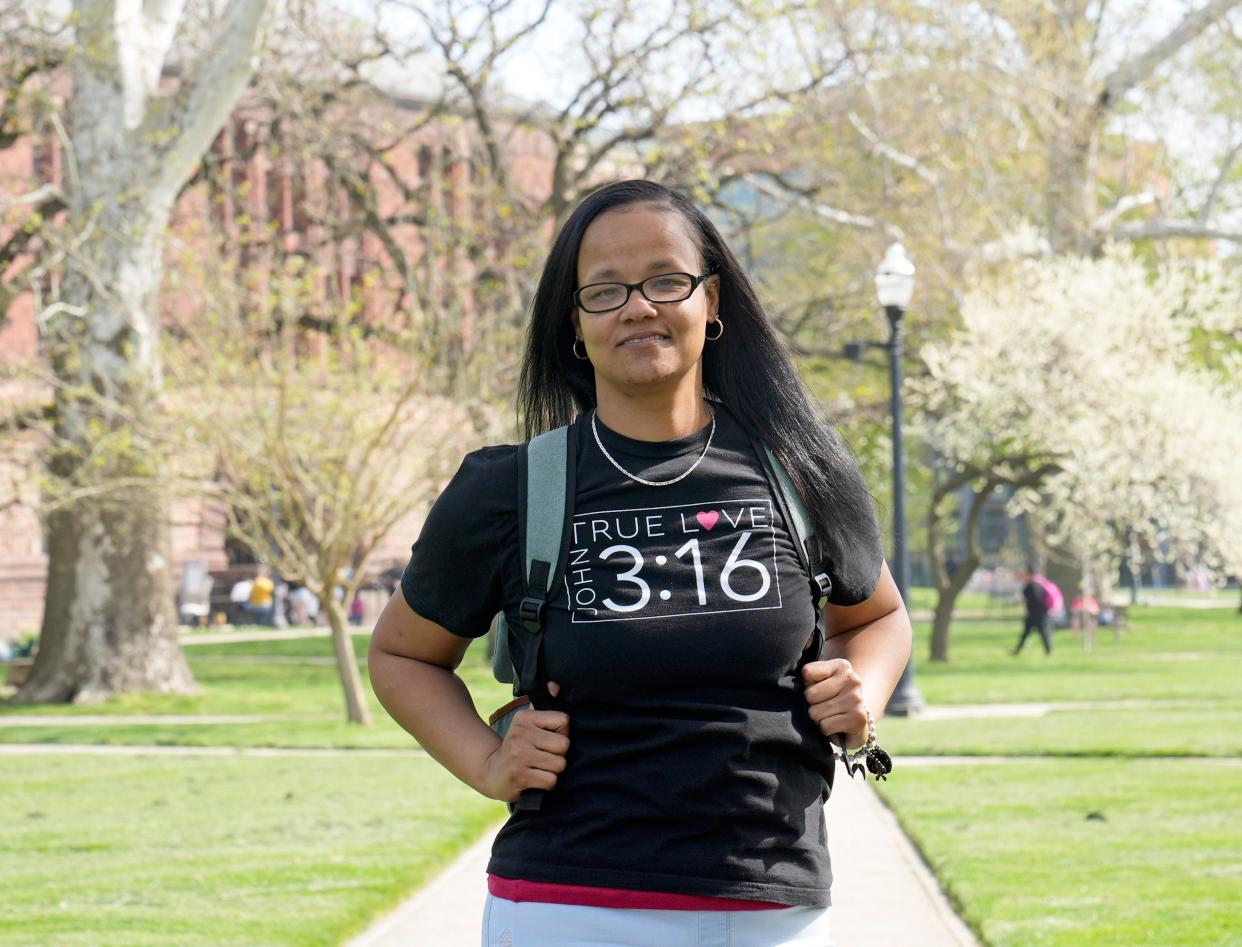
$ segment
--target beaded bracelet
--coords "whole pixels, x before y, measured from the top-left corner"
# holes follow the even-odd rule
[[[876,726],[870,710],[865,709],[867,720],[867,738],[863,745],[852,751],[846,750],[844,735],[840,737],[843,760],[850,775],[860,772],[864,773],[869,772],[878,780],[886,780],[893,767],[891,756],[879,746],[876,740]],[[856,762],[861,758],[865,758],[865,771],[863,764]]]
[[[864,708],[867,721],[867,735],[863,744],[854,750],[848,751],[847,757],[851,762],[865,756],[869,749],[876,745],[876,728],[874,719],[869,709]]]

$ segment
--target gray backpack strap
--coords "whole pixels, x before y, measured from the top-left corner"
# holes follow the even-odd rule
[[[492,666],[494,678],[499,682],[509,684],[514,683],[516,677],[508,641],[508,623],[503,613],[499,613],[495,618],[494,632],[495,638],[492,659]]]
[[[519,490],[519,523],[526,594],[520,606],[520,613],[524,630],[535,636],[540,633],[545,603],[557,578],[556,572],[560,561],[566,520],[568,468],[568,427],[561,427],[536,436],[523,448],[525,456],[525,474],[523,488]],[[514,683],[520,678],[512,662],[508,623],[502,612],[497,621],[493,668],[494,678],[503,683]]]
[[[819,591],[816,603],[817,612],[822,610],[831,592],[832,586],[831,579],[822,569],[819,544],[814,534],[813,523],[802,498],[777,455],[765,444],[763,448],[780,493],[802,562],[812,581]]]
[[[561,568],[561,555],[568,526],[566,515],[568,503],[576,484],[574,458],[568,451],[568,427],[561,427],[533,438],[522,453],[520,467],[524,467],[524,478],[520,477],[518,513],[525,592],[519,607],[519,626],[508,627],[506,622],[501,640],[507,644],[512,634],[521,638],[523,656],[520,668],[513,666],[510,649],[506,647],[504,657],[509,679],[516,675],[516,690],[529,699],[529,706],[539,710],[549,709],[552,701],[544,669],[542,628],[546,605]],[[526,811],[540,810],[544,790],[528,788],[522,791],[514,808]],[[521,710],[515,707],[491,726],[500,733],[511,722],[511,715]],[[502,655],[498,640],[496,656]]]
[[[529,591],[533,585],[541,586],[545,601],[555,579],[554,573],[559,562],[565,529],[567,468],[568,460],[568,427],[563,426],[539,435],[530,441],[527,448],[526,491],[525,574]],[[546,574],[542,574],[536,563],[547,563]]]

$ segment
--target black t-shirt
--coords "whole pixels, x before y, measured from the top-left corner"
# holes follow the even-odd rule
[[[719,405],[717,427],[704,460],[687,478],[666,487],[648,487],[630,480],[603,457],[585,417],[571,428],[570,449],[577,452],[578,476],[566,576],[548,603],[543,633],[546,676],[562,686],[554,706],[571,717],[567,766],[537,812],[516,811],[497,837],[488,871],[507,878],[778,902],[793,905],[827,905],[830,879],[823,809],[834,767],[829,746],[809,717],[799,671],[815,619],[810,583],[746,431]],[[471,453],[432,508],[401,582],[405,598],[413,611],[461,636],[481,637],[502,607],[513,622],[524,591],[518,548],[518,448],[500,445]],[[659,444],[625,438],[600,424],[600,438],[618,463],[644,480],[667,480],[686,470],[702,451],[710,429]],[[834,604],[857,604],[873,594],[882,561],[876,529],[830,568]]]

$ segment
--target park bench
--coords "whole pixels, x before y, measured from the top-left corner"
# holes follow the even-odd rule
[[[14,658],[5,663],[6,671],[5,682],[8,686],[21,687],[26,681],[33,663],[33,658]]]
[[[258,564],[235,564],[224,569],[210,570],[209,577],[211,582],[208,600],[209,615],[208,624],[242,624],[242,616],[237,604],[231,600],[231,591],[236,583],[245,580],[253,580],[257,574]]]
[[[1096,630],[1100,627],[1112,627],[1114,644],[1120,641],[1122,631],[1128,629],[1128,605],[1113,605],[1109,607],[1112,613],[1111,620],[1101,621],[1103,614],[1097,615],[1085,610],[1071,611],[1069,616],[1071,628],[1075,637],[1079,638],[1084,649],[1089,650],[1093,645]]]

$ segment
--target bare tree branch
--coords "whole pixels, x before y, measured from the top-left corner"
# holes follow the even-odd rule
[[[1196,38],[1206,29],[1239,4],[1242,0],[1209,0],[1203,6],[1187,14],[1183,20],[1163,37],[1142,52],[1128,59],[1115,68],[1113,72],[1103,80],[1097,102],[1097,109],[1107,111],[1115,107],[1129,90],[1149,78],[1159,66]]]
[[[56,200],[63,204],[66,200],[66,196],[59,186],[53,183],[45,183],[33,191],[8,199],[0,198],[0,215],[12,208],[27,204],[42,204],[49,201]]]
[[[1198,216],[1199,222],[1206,223],[1210,216],[1212,207],[1218,196],[1220,189],[1228,178],[1229,174],[1242,151],[1242,139],[1222,158],[1216,176]]]
[[[1106,232],[1120,218],[1131,211],[1138,208],[1152,205],[1158,202],[1157,196],[1152,191],[1143,191],[1136,194],[1126,195],[1120,198],[1108,209],[1097,217],[1091,224],[1093,230],[1100,232]]]
[[[163,149],[164,158],[158,170],[161,189],[170,195],[177,192],[221,126],[252,74],[260,24],[267,5],[267,0],[230,0],[207,47],[211,51],[194,65],[173,96],[158,102],[144,122],[144,134],[167,139]]]
[[[1110,236],[1123,240],[1187,238],[1220,240],[1238,243],[1242,241],[1242,231],[1223,230],[1208,226],[1197,220],[1153,220],[1126,226],[1113,230]]]
[[[904,153],[882,141],[874,131],[864,123],[855,111],[851,110],[847,113],[847,120],[871,146],[874,152],[894,163],[913,172],[933,187],[938,188],[940,184],[938,175],[917,159]]]
[[[796,204],[805,210],[832,223],[867,230],[877,230],[899,241],[905,239],[905,234],[898,225],[878,221],[873,218],[832,207],[815,200],[786,185],[780,176],[769,173],[751,173],[744,175],[747,182],[758,191],[766,196]]]

